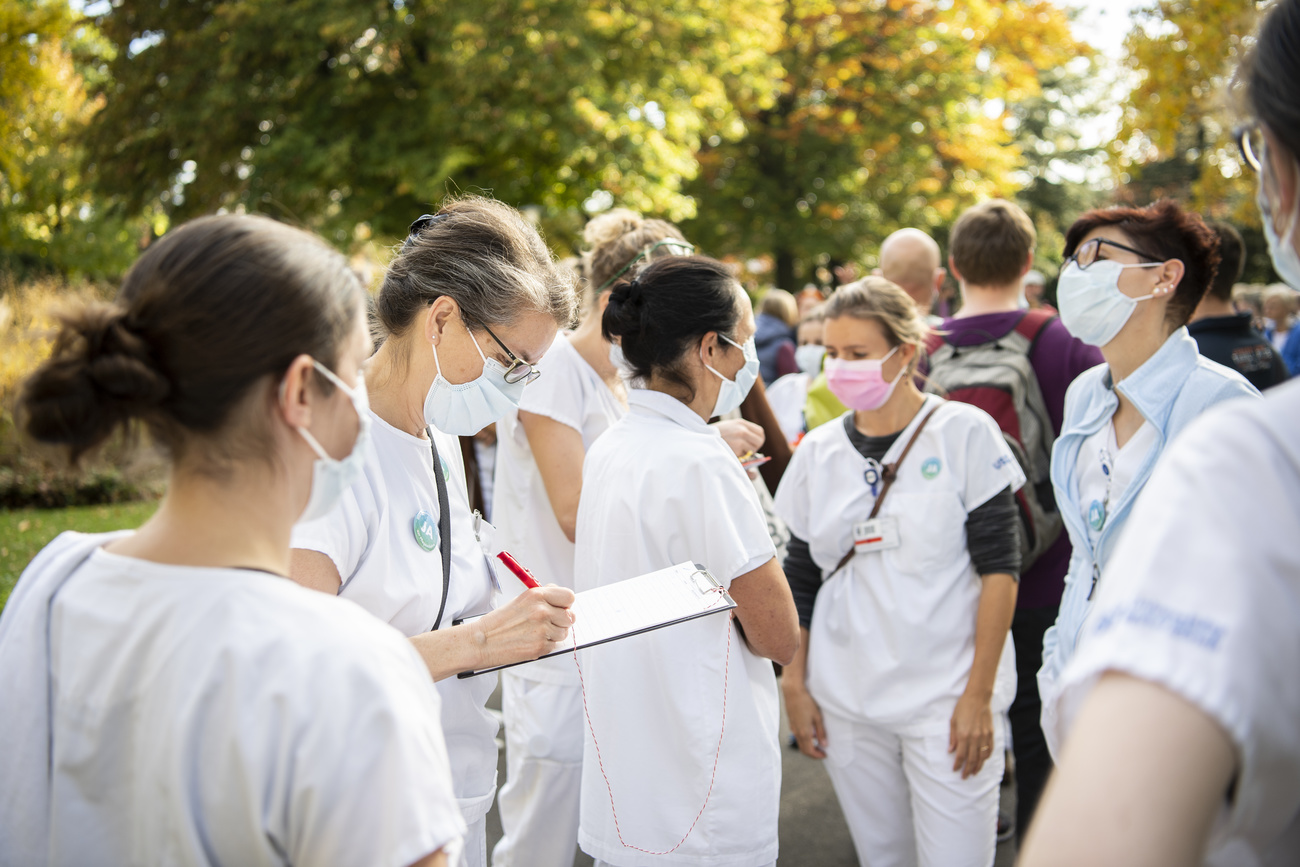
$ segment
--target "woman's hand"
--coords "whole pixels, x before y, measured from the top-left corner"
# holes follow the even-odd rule
[[[950,721],[950,735],[949,752],[955,754],[954,771],[961,770],[963,779],[977,774],[988,759],[994,746],[993,725],[989,697],[973,695],[968,689],[958,700]]]
[[[547,585],[539,588],[527,590],[504,606],[491,612],[469,626],[480,657],[475,669],[536,659],[554,650],[556,644],[566,639],[574,619],[569,609],[575,603],[574,591],[555,585]]]
[[[828,745],[828,741],[821,712],[819,706],[803,684],[787,681],[783,680],[782,687],[787,715],[792,733],[795,735],[800,751],[811,758],[823,759],[827,756],[823,748]]]
[[[719,433],[727,444],[738,457],[757,451],[762,448],[765,438],[765,434],[762,427],[752,422],[743,419],[719,420],[713,426]]]

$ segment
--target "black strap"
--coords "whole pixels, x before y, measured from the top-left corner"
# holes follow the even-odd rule
[[[425,428],[429,438],[433,462],[433,473],[436,481],[439,509],[438,527],[442,569],[442,586],[440,606],[437,617],[431,631],[435,631],[439,628],[444,615],[449,590],[451,551],[449,498],[445,475],[431,428]]]
[[[897,476],[898,469],[930,419],[944,405],[941,403],[932,409],[923,417],[897,459],[882,468],[882,474],[883,486],[879,495],[876,499],[868,519],[874,519],[878,514],[888,492]],[[857,553],[855,544],[841,559],[824,580],[827,580],[847,564]]]

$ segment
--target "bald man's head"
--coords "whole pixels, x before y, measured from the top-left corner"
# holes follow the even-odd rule
[[[934,296],[942,284],[945,272],[941,266],[941,256],[938,244],[926,232],[913,228],[903,228],[889,235],[882,244],[879,272],[881,276],[905,290],[913,299],[923,314],[930,311]]]

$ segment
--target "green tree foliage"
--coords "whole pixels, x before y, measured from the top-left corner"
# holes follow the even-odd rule
[[[1126,42],[1126,63],[1138,79],[1125,107],[1122,127],[1113,147],[1128,197],[1141,202],[1170,195],[1215,218],[1229,218],[1248,225],[1258,225],[1252,177],[1243,168],[1231,133],[1234,121],[1226,101],[1226,85],[1240,59],[1245,41],[1253,27],[1257,11],[1255,0],[1161,0],[1134,12],[1134,27]]]
[[[778,58],[783,72],[769,91],[738,98],[745,130],[740,138],[712,137],[699,156],[703,171],[690,191],[707,205],[688,233],[713,249],[741,253],[774,252],[777,284],[795,289],[797,262],[808,267],[820,259],[864,258],[890,230],[906,225],[931,229],[949,224],[966,205],[982,197],[1014,193],[1019,159],[1015,128],[1003,106],[1041,95],[1038,70],[1059,67],[1088,50],[1073,40],[1064,11],[1045,0],[918,0],[783,0]]]
[[[109,200],[93,201],[86,186],[87,172],[81,138],[97,107],[86,95],[85,84],[106,49],[92,26],[73,17],[65,0],[0,0],[0,260],[11,270],[22,272],[57,271],[95,277],[116,275],[129,263],[140,222],[127,219]]]
[[[775,27],[765,0],[625,0],[607,5],[575,0],[490,0],[481,3],[411,0],[117,0],[99,24],[117,51],[92,140],[94,153],[114,170],[99,177],[101,190],[139,205],[159,196],[178,218],[223,207],[286,214],[343,241],[359,222],[385,237],[401,234],[413,216],[456,190],[486,190],[516,205],[537,205],[548,213],[573,212],[597,190],[631,206],[677,219],[693,216],[695,204],[682,188],[698,169],[694,157],[702,134],[738,123],[731,99],[752,94],[763,80]]]

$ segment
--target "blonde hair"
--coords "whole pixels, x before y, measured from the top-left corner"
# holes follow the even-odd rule
[[[912,362],[913,367],[920,357],[928,332],[928,328],[911,297],[900,287],[882,277],[870,276],[838,288],[824,306],[824,316],[827,321],[844,317],[876,321],[880,324],[890,345],[894,347],[905,344],[916,346],[918,351]]]
[[[799,319],[797,302],[794,296],[787,291],[777,288],[771,288],[763,295],[757,312],[778,318],[788,326],[792,327],[798,323]]]
[[[658,219],[647,219],[635,211],[620,207],[593,218],[584,229],[584,239],[589,249],[582,254],[583,272],[586,282],[583,304],[583,316],[591,310],[598,295],[612,286],[613,278],[656,242],[671,239],[685,242],[684,236],[674,224]],[[661,256],[674,255],[674,251],[665,247],[650,253],[621,275],[631,279],[643,267]]]

